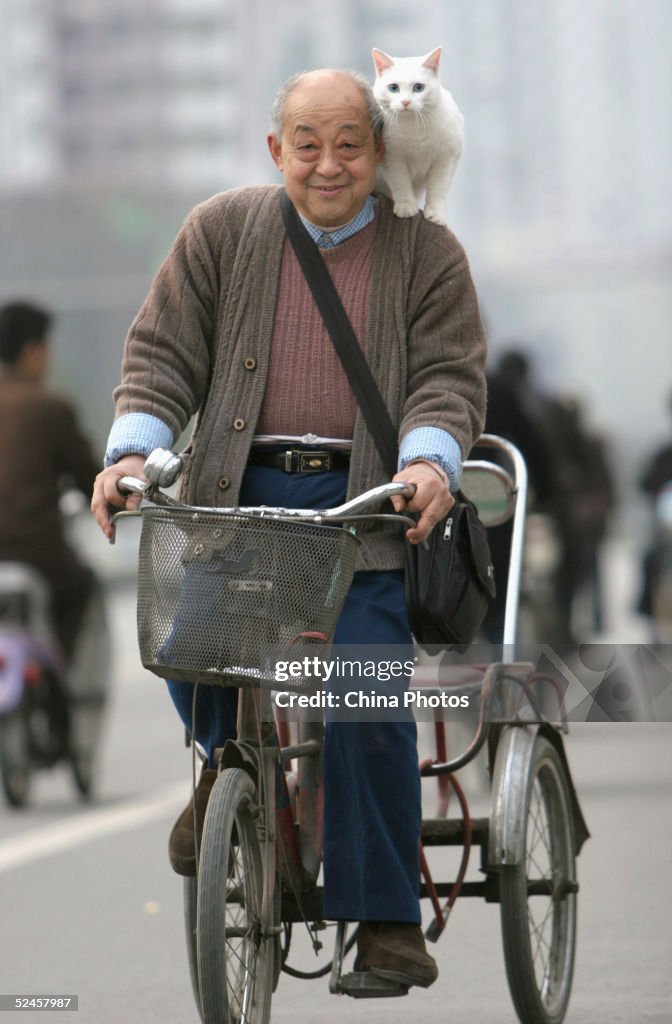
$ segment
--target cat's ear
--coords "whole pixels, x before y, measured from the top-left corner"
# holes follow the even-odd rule
[[[442,48],[438,47],[424,58],[422,65],[437,74],[439,70],[439,64]]]
[[[384,52],[375,48],[372,51],[372,55],[377,74],[379,75],[394,64],[394,60]]]

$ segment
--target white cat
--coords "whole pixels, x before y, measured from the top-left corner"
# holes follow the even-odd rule
[[[373,92],[382,109],[384,124],[385,155],[379,167],[377,187],[393,199],[395,214],[400,217],[411,217],[419,211],[422,198],[425,194],[424,218],[439,224],[445,224],[444,206],[464,142],[464,120],[451,94],[439,84],[440,47],[423,57],[395,58],[374,47],[372,54],[377,74]]]

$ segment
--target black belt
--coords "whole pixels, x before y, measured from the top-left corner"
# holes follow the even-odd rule
[[[268,452],[258,449],[252,449],[248,458],[248,464],[265,466],[283,470],[288,473],[319,473],[337,470],[349,469],[350,457],[348,453],[335,450],[329,450],[311,451],[303,449],[292,448],[280,451]]]

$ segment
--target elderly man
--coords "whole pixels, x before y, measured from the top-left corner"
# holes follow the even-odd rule
[[[91,509],[109,536],[109,506],[133,505],[118,494],[115,484],[123,474],[141,475],[144,457],[156,446],[168,446],[198,412],[182,483],[183,500],[199,505],[272,504],[288,507],[328,507],[386,480],[384,469],[285,233],[279,205],[280,186],[233,189],[205,202],[190,213],[128,334],[105,468],[97,480]],[[394,502],[420,514],[409,539],[420,542],[452,505],[462,460],[483,425],[485,343],[465,254],[453,234],[419,216],[397,219],[387,198],[373,194],[376,168],[383,154],[375,101],[365,80],[351,73],[323,70],[292,77],[278,93],[268,146],[287,193],[323,255],[400,436],[399,471],[394,479],[416,483],[414,499]],[[437,972],[420,930],[418,840],[421,817],[415,726],[409,722],[327,722],[325,738],[324,916],[361,922],[357,966],[409,985],[431,985]],[[398,530],[364,528],[356,574],[335,633],[337,643],[408,644],[411,640],[403,597],[403,545]],[[180,874],[194,873],[194,817],[199,828],[215,774],[211,754],[235,730],[235,690],[201,686],[194,732],[209,756],[194,801],[177,822],[168,845],[172,865]],[[170,683],[170,692],[188,729],[192,728],[192,686]],[[305,462],[285,451],[315,450],[332,453],[321,472],[301,472]]]

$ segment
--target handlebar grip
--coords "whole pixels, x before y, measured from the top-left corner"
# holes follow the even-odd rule
[[[149,485],[147,482],[131,476],[125,476],[118,479],[116,483],[116,488],[120,495],[126,496],[133,494],[137,494],[144,495]]]

